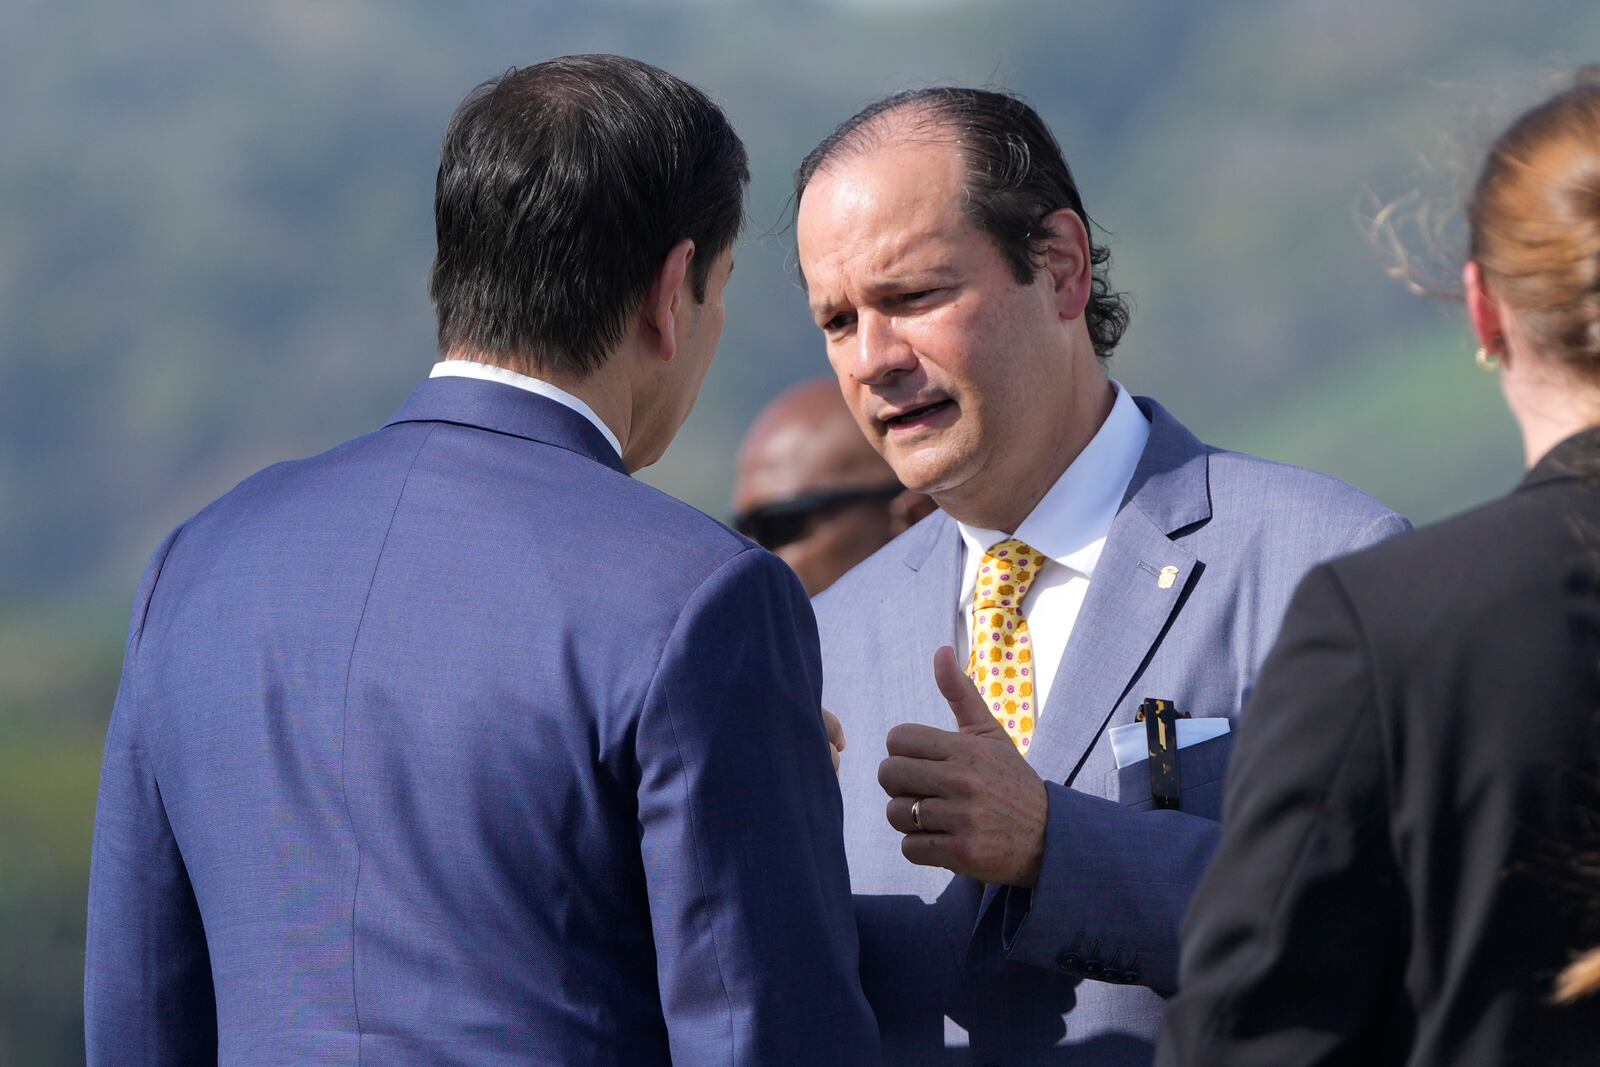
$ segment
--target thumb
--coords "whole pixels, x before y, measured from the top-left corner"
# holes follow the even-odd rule
[[[962,733],[980,736],[1006,736],[1003,728],[991,712],[969,678],[957,667],[955,650],[950,646],[943,646],[934,653],[934,676],[941,693],[948,703]]]

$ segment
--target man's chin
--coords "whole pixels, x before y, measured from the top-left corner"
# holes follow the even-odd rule
[[[963,466],[951,461],[950,457],[939,455],[930,449],[921,449],[906,455],[889,455],[885,456],[898,479],[905,488],[932,497],[956,488],[965,481]]]

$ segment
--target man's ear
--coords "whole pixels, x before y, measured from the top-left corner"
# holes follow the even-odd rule
[[[1044,217],[1040,224],[1047,232],[1042,267],[1051,280],[1058,310],[1064,319],[1071,320],[1082,316],[1090,298],[1093,275],[1088,235],[1082,219],[1073,210],[1062,208]]]
[[[652,343],[655,356],[668,363],[676,354],[676,319],[682,312],[684,282],[695,253],[694,241],[686,238],[673,245],[663,260],[647,292],[641,312],[641,317],[645,335]]]
[[[1481,267],[1476,261],[1470,260],[1463,267],[1462,280],[1467,310],[1474,333],[1482,348],[1491,355],[1505,356],[1504,325],[1498,303],[1487,290]]]

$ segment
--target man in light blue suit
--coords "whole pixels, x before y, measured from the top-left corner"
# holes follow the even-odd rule
[[[269,467],[184,524],[157,550],[136,598],[122,681],[106,747],[90,888],[85,1020],[90,1064],[870,1064],[879,1060],[875,1027],[860,988],[838,796],[819,710],[820,673],[815,625],[799,583],[778,560],[700,513],[628,477],[660,456],[688,413],[715,351],[747,175],[745,150],[719,110],[697,90],[653,67],[616,57],[580,55],[510,72],[472,92],[449,125],[439,170],[434,295],[443,359],[386,427],[316,458]]]
[[[1034,111],[1007,93],[932,88],[889,97],[846,122],[808,157],[797,174],[797,242],[811,307],[842,390],[861,427],[908,488],[930,493],[942,509],[851,571],[817,601],[829,706],[841,717],[851,742],[842,771],[849,862],[861,941],[863,981],[891,1064],[1149,1064],[1165,997],[1174,990],[1180,918],[1217,840],[1229,735],[1299,577],[1315,562],[1400,532],[1405,520],[1332,478],[1204,446],[1156,401],[1127,394],[1102,369],[1127,322],[1061,150]],[[1167,702],[1148,725],[1135,719],[1146,699]]]

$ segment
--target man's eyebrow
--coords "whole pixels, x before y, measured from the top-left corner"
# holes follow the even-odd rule
[[[882,277],[868,283],[863,287],[871,297],[884,293],[902,292],[909,289],[918,290],[945,285],[952,281],[958,272],[945,265],[939,265],[886,272]]]
[[[886,276],[880,284],[889,288],[902,287],[911,284],[948,281],[957,273],[947,265],[940,264],[900,270]]]

